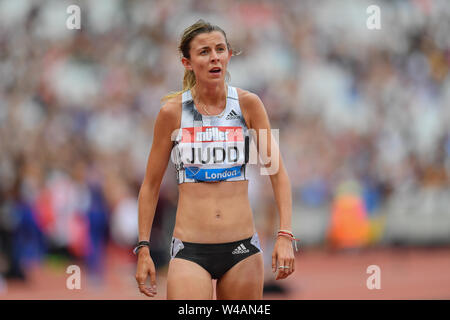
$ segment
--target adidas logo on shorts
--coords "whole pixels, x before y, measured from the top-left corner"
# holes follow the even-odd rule
[[[242,254],[247,253],[250,251],[244,246],[245,245],[241,243],[237,248],[233,250],[232,254]]]
[[[232,109],[230,113],[227,115],[226,120],[237,119],[239,119],[240,118],[238,114]]]

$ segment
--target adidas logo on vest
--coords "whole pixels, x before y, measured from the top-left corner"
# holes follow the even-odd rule
[[[242,254],[247,253],[250,251],[244,246],[245,245],[241,243],[237,248],[233,250],[232,254]]]
[[[232,109],[228,115],[227,114],[226,120],[237,119],[239,119],[240,118],[238,114]]]

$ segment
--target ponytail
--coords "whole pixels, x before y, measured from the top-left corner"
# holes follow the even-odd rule
[[[183,86],[181,91],[173,92],[170,93],[164,96],[161,100],[162,103],[179,95],[189,90],[195,85],[196,81],[195,75],[193,71],[191,70],[185,70],[183,80]]]

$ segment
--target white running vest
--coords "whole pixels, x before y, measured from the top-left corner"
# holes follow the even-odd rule
[[[226,109],[218,116],[209,116],[200,114],[195,106],[190,89],[182,94],[182,111],[180,128],[173,143],[172,157],[177,173],[178,184],[189,182],[207,182],[248,180],[246,173],[246,166],[249,156],[250,135],[240,108],[237,91],[235,87],[228,86]]]

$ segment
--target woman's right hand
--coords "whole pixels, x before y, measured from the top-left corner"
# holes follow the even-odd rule
[[[148,247],[142,247],[138,253],[138,258],[136,276],[135,276],[138,286],[140,292],[150,297],[154,297],[157,293],[156,280],[156,275],[155,266],[151,258]],[[150,287],[147,287],[145,284],[148,276],[150,276]]]

